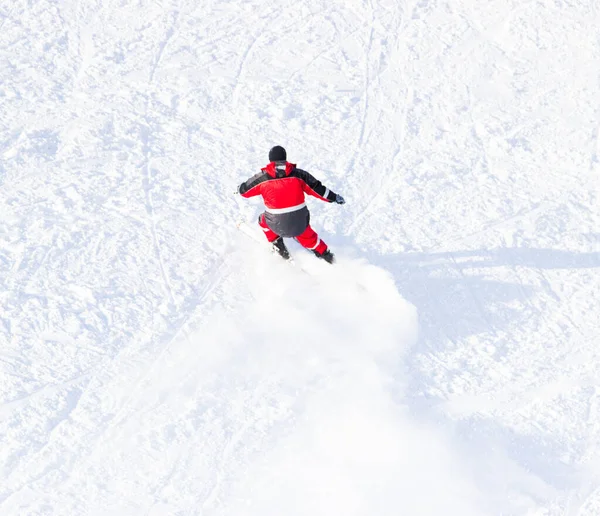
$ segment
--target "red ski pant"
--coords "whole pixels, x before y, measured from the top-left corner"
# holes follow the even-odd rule
[[[294,238],[303,246],[309,250],[313,250],[320,254],[326,251],[328,247],[326,243],[320,239],[315,231],[314,231],[309,224],[302,234]],[[269,242],[275,241],[279,236],[268,227],[263,214],[259,218],[258,222],[266,237]]]

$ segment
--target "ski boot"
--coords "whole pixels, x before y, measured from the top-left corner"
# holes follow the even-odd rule
[[[272,244],[274,248],[277,252],[283,259],[287,260],[291,257],[290,256],[289,252],[282,237],[278,237],[277,239],[272,242]]]
[[[321,254],[319,253],[314,250],[312,252],[319,258],[325,260],[328,264],[333,264],[335,260],[335,257],[333,253],[328,249],[327,249]]]

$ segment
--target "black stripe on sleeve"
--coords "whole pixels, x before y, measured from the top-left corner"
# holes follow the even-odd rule
[[[251,189],[268,180],[269,176],[265,173],[261,171],[246,181],[242,183],[239,187],[239,192],[242,196],[251,190]]]
[[[303,181],[317,194],[321,197],[325,199],[329,202],[334,202],[336,198],[336,194],[323,185],[322,183],[308,172],[304,170],[296,168],[292,174],[297,176]]]

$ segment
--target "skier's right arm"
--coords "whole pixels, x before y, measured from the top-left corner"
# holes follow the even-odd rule
[[[343,198],[323,185],[323,184],[308,172],[298,168],[293,172],[302,180],[303,189],[305,192],[324,201],[329,203],[338,202],[339,204],[344,202]],[[340,203],[338,200],[339,197],[343,201]]]
[[[265,179],[265,175],[262,171],[246,181],[240,184],[238,188],[238,193],[246,198],[252,197],[261,194],[261,186]]]

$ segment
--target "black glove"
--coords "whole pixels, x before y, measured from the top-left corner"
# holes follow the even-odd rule
[[[336,194],[336,197],[335,202],[338,204],[345,204],[345,200],[340,194]]]

